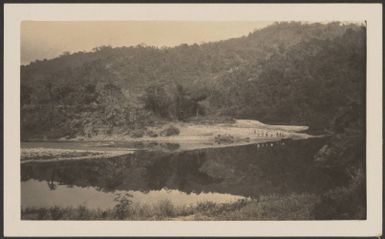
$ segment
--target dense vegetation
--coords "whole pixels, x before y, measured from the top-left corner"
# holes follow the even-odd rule
[[[21,68],[21,139],[73,137],[79,135],[91,137],[97,134],[107,134],[124,133],[169,121],[184,121],[204,118],[227,117],[256,119],[266,123],[275,123],[308,125],[311,129],[330,133],[331,139],[314,156],[316,170],[329,170],[349,179],[347,183],[324,193],[315,200],[311,195],[300,197],[301,205],[304,199],[309,204],[312,219],[362,219],[366,217],[365,176],[365,99],[366,65],[366,27],[361,25],[336,23],[320,24],[304,24],[296,22],[285,22],[274,24],[243,37],[211,43],[188,45],[184,44],[173,48],[158,48],[141,45],[133,47],[112,48],[107,46],[97,48],[93,51],[62,55],[54,59],[36,61]],[[245,205],[244,214],[232,214],[233,218],[243,218],[253,208],[252,203]],[[297,196],[292,196],[290,203],[298,206]],[[67,209],[66,213],[71,217],[72,209]],[[227,219],[226,214],[216,218]],[[301,214],[292,218],[303,218]]]
[[[65,136],[107,134],[127,131],[166,120],[187,120],[202,115],[257,119],[267,123],[292,123],[309,125],[312,129],[329,129],[337,115],[345,113],[353,105],[359,108],[363,107],[365,75],[365,27],[356,25],[343,25],[339,23],[319,24],[291,23],[277,23],[243,37],[212,43],[188,45],[184,44],[173,48],[159,48],[144,46],[111,48],[107,46],[96,48],[91,52],[68,53],[51,60],[36,61],[26,66],[21,67],[21,116],[22,135],[24,139],[49,137],[56,138]]]

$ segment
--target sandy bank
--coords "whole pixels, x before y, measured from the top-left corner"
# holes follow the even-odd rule
[[[38,142],[31,146],[24,145],[21,150],[21,163],[36,162],[45,162],[65,160],[78,160],[91,159],[110,158],[133,153],[137,150],[162,151],[165,152],[179,152],[181,151],[214,148],[229,147],[251,144],[260,144],[261,147],[274,146],[275,142],[283,143],[282,140],[294,139],[305,139],[316,137],[300,132],[308,129],[307,126],[268,125],[254,120],[236,120],[236,123],[204,124],[177,122],[170,123],[161,127],[151,127],[146,129],[160,135],[161,131],[168,127],[172,126],[178,128],[180,134],[171,136],[159,136],[155,137],[145,136],[138,138],[134,138],[127,135],[97,135],[93,137],[80,137],[69,140],[61,140],[61,142]]]
[[[146,135],[138,138],[134,138],[128,135],[119,134],[111,135],[97,135],[90,137],[79,137],[69,140],[62,141],[103,141],[110,142],[112,146],[116,142],[134,142],[143,143],[145,149],[154,150],[166,150],[168,146],[172,146],[170,151],[180,151],[197,149],[225,147],[268,142],[275,141],[279,141],[283,139],[307,139],[315,136],[300,132],[308,129],[308,126],[274,125],[270,125],[254,120],[236,120],[235,123],[206,124],[179,122],[173,122],[161,127],[149,127],[146,129],[154,132],[159,136],[155,137],[151,137]],[[168,136],[160,136],[161,130],[170,126],[176,127],[180,131],[178,135]],[[231,137],[230,142],[220,142],[220,137]]]

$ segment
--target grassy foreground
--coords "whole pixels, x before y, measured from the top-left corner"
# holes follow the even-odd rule
[[[231,203],[223,203],[201,202],[193,206],[176,206],[167,200],[160,201],[154,205],[132,203],[130,194],[119,195],[115,198],[116,204],[113,208],[105,210],[97,209],[89,209],[83,206],[62,208],[58,207],[42,208],[25,208],[21,210],[21,219],[24,220],[362,220],[366,219],[366,202],[364,181],[362,172],[354,176],[350,184],[346,186],[337,188],[320,195],[310,194],[299,194],[277,195],[262,196],[257,199],[244,199]]]
[[[75,208],[71,207],[63,208],[56,207],[46,208],[29,208],[23,209],[21,214],[23,220],[296,220],[313,219],[312,211],[317,198],[313,195],[297,195],[293,194],[282,197],[274,195],[262,197],[257,200],[239,200],[233,203],[218,204],[211,202],[201,202],[194,206],[174,206],[169,200],[161,201],[153,206],[136,204],[132,204],[128,197],[122,197],[114,208],[106,210],[94,209],[88,209],[83,206]]]

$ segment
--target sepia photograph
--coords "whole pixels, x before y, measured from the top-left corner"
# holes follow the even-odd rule
[[[21,196],[21,219],[26,220],[299,220],[366,219],[365,156],[366,22],[116,22],[25,22],[21,27]]]
[[[19,198],[14,204],[20,223],[63,221],[104,222],[208,221],[213,222],[326,222],[369,222],[368,179],[368,121],[368,80],[368,48],[368,21],[364,19],[290,19],[228,20],[184,19],[90,19],[58,19],[22,19],[19,24],[18,76],[19,104],[18,139],[19,157],[13,159],[18,165],[16,181]]]

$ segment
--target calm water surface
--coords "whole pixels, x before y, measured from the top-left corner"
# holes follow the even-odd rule
[[[327,142],[325,138],[312,139],[291,141],[282,144],[277,142],[273,143],[259,144],[179,152],[173,152],[137,151],[133,154],[107,159],[90,159],[86,160],[26,163],[21,165],[21,199],[22,207],[78,206],[83,205],[90,208],[110,208],[115,205],[114,198],[118,193],[130,193],[134,202],[145,204],[155,204],[163,200],[169,200],[175,205],[192,205],[198,202],[209,201],[220,203],[230,202],[245,198],[257,198],[263,195],[277,194],[283,196],[293,193],[320,193],[337,186],[347,183],[347,177],[337,169],[322,168],[314,160],[313,155]],[[46,143],[23,143],[22,147],[68,148],[79,149],[87,148],[108,150],[133,148],[129,145],[93,143]]]

